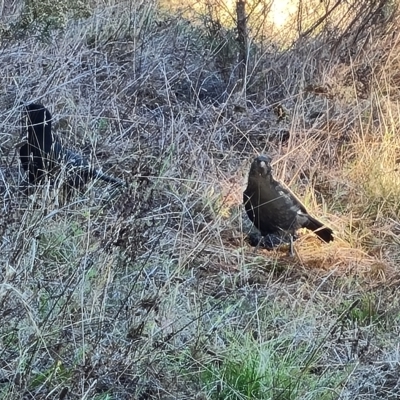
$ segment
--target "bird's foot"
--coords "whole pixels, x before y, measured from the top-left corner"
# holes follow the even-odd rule
[[[251,246],[258,248],[264,248],[262,249],[272,250],[280,246],[286,246],[290,244],[290,241],[283,237],[279,235],[275,234],[269,234],[262,236],[258,233],[251,233],[248,237],[249,242]]]

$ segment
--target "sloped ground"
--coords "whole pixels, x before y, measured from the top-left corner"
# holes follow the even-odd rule
[[[321,42],[305,43],[301,48],[265,53],[251,79],[246,99],[234,78],[227,80],[207,31],[183,19],[155,12],[152,5],[132,9],[123,3],[92,10],[86,19],[68,22],[64,31],[51,31],[46,37],[3,38],[0,55],[2,100],[0,189],[2,194],[0,225],[1,282],[0,287],[0,398],[58,398],[123,399],[173,398],[398,399],[399,272],[397,267],[399,195],[397,129],[399,121],[398,33],[388,30],[352,58],[321,58]],[[129,188],[118,193],[96,181],[68,202],[47,184],[29,196],[22,192],[23,174],[19,169],[16,146],[20,141],[20,101],[41,101],[52,111],[57,132],[69,143],[85,151],[107,171],[128,181]],[[295,258],[287,256],[287,249],[254,251],[245,240],[250,227],[240,204],[249,164],[256,154],[267,152],[275,159],[275,175],[286,182],[304,201],[311,212],[330,225],[338,235],[336,241],[327,246],[305,231],[295,245]],[[227,367],[239,362],[242,369],[255,358],[261,386],[248,392],[238,390],[239,372]]]

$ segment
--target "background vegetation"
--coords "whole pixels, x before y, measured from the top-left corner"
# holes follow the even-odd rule
[[[396,291],[399,284],[400,140],[397,133],[400,122],[400,43],[398,2],[385,0],[320,1],[302,0],[288,4],[281,13],[271,1],[227,3],[210,0],[197,4],[149,1],[57,1],[18,0],[0,3],[0,88],[1,92],[0,151],[0,399],[20,399],[398,399],[400,306]],[[118,193],[96,181],[68,202],[47,183],[27,196],[21,189],[24,179],[16,156],[22,133],[20,102],[42,102],[52,111],[57,133],[112,173],[127,180],[130,188]],[[336,241],[325,245],[308,232],[302,232],[295,245],[296,257],[289,257],[286,249],[254,251],[245,240],[251,228],[240,204],[250,161],[261,152],[273,156],[275,174],[297,193],[312,213],[336,230]]]

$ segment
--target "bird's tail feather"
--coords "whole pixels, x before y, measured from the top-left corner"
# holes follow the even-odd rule
[[[105,182],[114,184],[118,186],[124,186],[125,184],[126,183],[122,180],[105,174],[99,171],[95,171],[94,176],[99,179],[103,180]]]
[[[313,217],[309,216],[309,222],[307,226],[308,229],[310,229],[324,241],[329,242],[333,240],[333,230],[325,226],[319,221]]]

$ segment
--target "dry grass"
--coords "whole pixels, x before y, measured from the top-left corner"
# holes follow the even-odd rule
[[[249,70],[249,87],[245,94],[236,83],[225,84],[228,66],[234,79],[235,68],[223,60],[201,25],[158,11],[149,1],[91,5],[90,16],[77,22],[64,14],[65,30],[3,40],[1,58],[2,119],[0,123],[0,399],[70,397],[72,399],[218,398],[353,399],[397,398],[399,303],[395,292],[399,282],[399,34],[381,32],[353,57],[339,57],[340,49],[323,47],[324,34],[287,50],[263,53],[261,44]],[[113,194],[109,187],[95,181],[69,202],[48,184],[27,195],[20,189],[24,178],[18,164],[15,145],[20,142],[20,101],[42,101],[53,113],[56,129],[71,145],[88,150],[106,170],[129,181],[129,189]],[[335,229],[336,241],[325,245],[309,232],[302,232],[295,244],[295,257],[289,257],[285,248],[272,251],[251,249],[245,238],[250,226],[240,204],[249,164],[255,155],[267,152],[274,158],[274,171],[304,202],[311,213]],[[236,360],[247,360],[249,371],[261,382],[252,388],[253,394],[238,392]],[[250,371],[256,359],[257,371]]]

